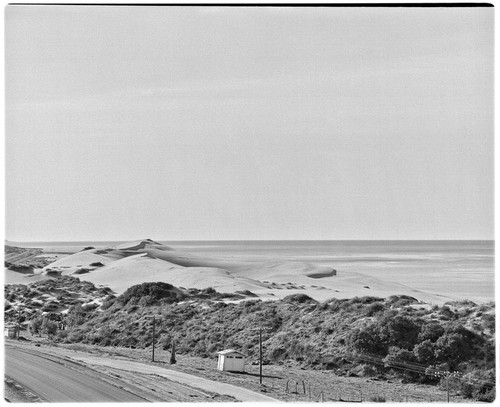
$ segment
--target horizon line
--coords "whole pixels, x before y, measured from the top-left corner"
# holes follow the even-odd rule
[[[183,239],[179,240],[173,239],[155,239],[146,238],[142,239],[133,239],[117,240],[113,239],[101,240],[14,240],[4,239],[5,242],[18,243],[77,243],[100,242],[126,242],[148,240],[148,239],[160,242],[276,242],[280,241],[291,242],[323,242],[346,241],[396,241],[470,241],[495,241],[495,239],[479,238],[441,239],[432,238],[420,239]]]

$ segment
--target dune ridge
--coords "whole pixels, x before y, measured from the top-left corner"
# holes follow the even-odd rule
[[[332,266],[318,265],[305,262],[268,260],[232,259],[202,256],[175,249],[150,239],[143,239],[125,243],[112,247],[88,248],[72,254],[64,255],[42,268],[36,269],[31,274],[24,274],[11,270],[6,270],[6,284],[24,284],[59,275],[75,275],[82,280],[109,287],[117,294],[121,294],[130,286],[143,283],[160,281],[186,288],[213,288],[220,292],[233,292],[247,290],[264,299],[277,299],[292,294],[304,293],[317,300],[322,301],[332,298],[347,298],[369,296],[387,297],[393,295],[408,295],[424,302],[439,304],[455,299],[452,294],[435,293],[416,290],[411,287],[371,275],[351,271],[347,273],[338,273]]]

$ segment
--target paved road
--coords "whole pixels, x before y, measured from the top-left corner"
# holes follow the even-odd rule
[[[71,358],[95,366],[105,366],[139,373],[154,374],[185,385],[193,386],[199,389],[205,390],[232,396],[238,400],[244,402],[278,402],[278,400],[260,393],[237,386],[206,379],[200,377],[154,365],[134,361],[119,359],[111,359],[94,356],[80,355],[74,354]]]
[[[144,402],[145,399],[118,387],[112,385],[99,379],[72,369],[33,351],[26,352],[6,345],[5,350],[5,374],[28,388],[49,402]]]

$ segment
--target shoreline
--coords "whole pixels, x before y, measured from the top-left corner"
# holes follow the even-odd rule
[[[160,250],[141,250],[141,242],[151,245],[151,241],[138,241],[129,243],[131,250],[128,255],[143,252],[144,257],[133,256],[117,260],[95,255],[91,259],[81,250],[89,246],[101,250],[111,246],[86,243],[78,246],[69,246],[70,241],[63,245],[37,246],[43,252],[36,257],[55,261],[56,269],[69,276],[79,268],[103,258],[104,268],[77,275],[80,279],[108,286],[119,294],[132,285],[148,281],[165,281],[174,285],[192,288],[213,288],[222,292],[234,292],[240,290],[249,290],[263,299],[277,299],[292,294],[304,293],[319,301],[324,301],[330,298],[352,298],[358,296],[374,296],[384,298],[394,295],[408,295],[430,304],[436,304],[467,299],[479,303],[495,302],[494,285],[494,268],[489,265],[494,262],[494,253],[490,254],[489,243],[481,245],[481,241],[465,241],[465,245],[474,244],[473,256],[460,253],[459,261],[454,259],[456,242],[447,241],[451,247],[448,252],[442,253],[433,247],[431,241],[423,241],[424,250],[434,249],[435,253],[421,255],[416,248],[410,247],[412,241],[399,241],[396,248],[389,246],[384,253],[377,253],[363,243],[357,253],[353,250],[359,248],[351,241],[351,246],[342,253],[334,252],[329,244],[340,241],[320,241],[326,245],[317,245],[310,241],[273,241],[278,248],[265,246],[268,241],[253,242],[254,247],[245,247],[245,242],[233,241],[226,245],[200,245],[168,246],[158,243]],[[6,270],[5,284],[26,284],[46,278],[43,268],[35,271],[30,277],[11,270]],[[436,270],[436,264],[441,267],[441,263],[446,266],[451,265],[449,270]],[[377,250],[382,241],[369,241],[368,245],[375,245]],[[333,268],[335,273],[324,271]],[[71,255],[76,259],[71,262]]]

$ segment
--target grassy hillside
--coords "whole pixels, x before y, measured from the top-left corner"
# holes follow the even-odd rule
[[[229,348],[240,349],[254,361],[258,361],[259,341],[258,329],[262,328],[264,363],[298,363],[305,369],[329,369],[340,375],[364,375],[385,378],[396,375],[406,380],[431,383],[440,381],[431,374],[438,371],[460,371],[461,377],[457,384],[465,396],[489,401],[493,396],[495,357],[494,331],[495,327],[494,304],[478,305],[468,301],[456,302],[433,307],[406,296],[394,296],[387,298],[365,297],[342,300],[336,299],[320,303],[303,294],[292,295],[277,301],[250,300],[251,293],[221,294],[212,289],[198,290],[177,288],[165,283],[146,283],[132,287],[118,297],[106,295],[102,288],[92,288],[85,282],[87,292],[94,292],[98,301],[80,301],[70,305],[64,320],[67,329],[54,332],[54,339],[61,342],[144,348],[152,346],[152,316],[156,316],[156,344],[168,350],[174,340],[178,354],[212,357],[218,351]],[[42,308],[29,313],[30,320],[44,318]],[[30,296],[34,288],[15,296]],[[78,279],[72,278],[72,284],[77,284]],[[36,290],[40,291],[40,284],[36,283]]]

